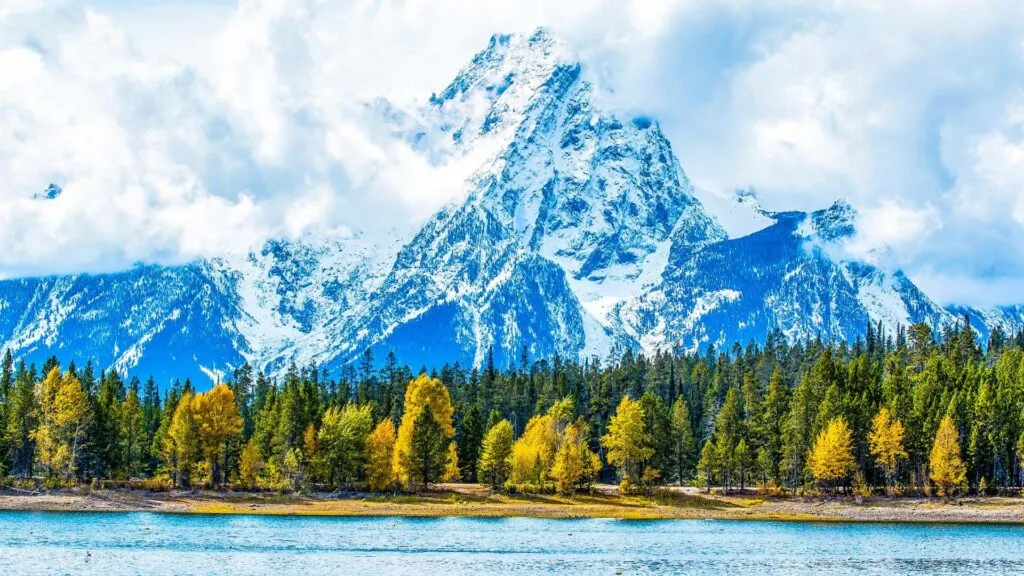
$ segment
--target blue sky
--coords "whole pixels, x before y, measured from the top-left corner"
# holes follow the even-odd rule
[[[844,196],[861,212],[860,234],[847,248],[852,255],[903,269],[926,291],[944,303],[994,304],[1024,301],[1024,30],[1024,8],[1014,1],[882,0],[591,0],[496,2],[469,0],[245,0],[240,4],[223,0],[4,0],[0,10],[0,93],[0,275],[119,268],[137,261],[173,262],[247,247],[268,237],[387,225],[382,219],[418,219],[450,197],[455,171],[437,170],[379,139],[358,118],[359,102],[381,95],[410,108],[443,86],[494,32],[528,31],[543,24],[570,42],[601,88],[602,105],[658,118],[694,183],[715,192],[752,188],[769,209],[815,209]],[[52,180],[67,189],[58,201],[42,206],[29,197]]]

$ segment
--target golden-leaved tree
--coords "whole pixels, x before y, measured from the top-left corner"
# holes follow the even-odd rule
[[[640,403],[624,396],[609,423],[608,431],[601,439],[602,445],[606,448],[608,462],[619,468],[624,487],[639,485],[641,464],[652,456],[654,452],[649,434],[645,430],[643,409]]]
[[[265,464],[256,441],[251,439],[244,447],[240,456],[238,478],[241,487],[250,490],[256,489],[259,484],[261,475]]]
[[[48,476],[60,478],[66,481],[71,479],[75,472],[78,455],[87,433],[90,413],[88,399],[78,378],[70,371],[62,375],[58,367],[54,367],[39,384],[37,390],[39,406],[39,424],[31,433],[32,439],[36,442],[40,463]]]
[[[478,479],[483,483],[490,484],[493,489],[499,489],[508,481],[511,467],[510,457],[511,458],[514,441],[514,432],[511,423],[507,420],[501,420],[486,432],[482,441],[481,454],[478,465]]]
[[[887,491],[889,491],[894,482],[898,460],[908,457],[903,445],[905,430],[901,421],[893,417],[888,408],[883,407],[872,420],[872,428],[868,435],[869,446],[870,452],[875,459],[877,467],[881,469],[885,478]]]
[[[571,421],[573,410],[573,402],[567,398],[555,403],[545,414],[532,417],[527,423],[523,433],[515,442],[512,449],[509,483],[527,490],[535,490],[544,491],[547,484],[552,481],[551,473],[555,458],[561,442],[564,431]]]
[[[175,409],[166,435],[163,440],[162,453],[163,462],[175,485],[189,486],[193,478],[201,452],[199,431],[194,417],[193,406],[194,394],[186,391],[179,400]]]
[[[449,392],[440,380],[421,374],[410,382],[406,390],[404,402],[404,410],[401,423],[398,428],[393,457],[393,472],[396,480],[404,489],[411,489],[417,480],[412,473],[413,465],[413,443],[416,421],[425,408],[429,406],[431,415],[439,427],[442,435],[450,441],[454,436],[453,417],[453,409]],[[449,461],[451,458],[451,452],[446,445],[444,449]]]
[[[946,415],[942,419],[938,428],[930,455],[930,477],[937,487],[939,495],[944,496],[949,499],[955,491],[961,488],[966,483],[966,469],[961,457],[961,452],[958,433],[950,416]]]
[[[211,479],[214,484],[227,481],[229,450],[231,441],[239,436],[242,430],[243,422],[233,391],[225,384],[219,383],[209,391],[195,395],[191,402],[191,409],[200,445],[200,451],[208,464],[211,472]]]
[[[554,458],[551,475],[555,482],[557,491],[561,494],[571,496],[579,489],[588,487],[600,471],[601,466],[600,457],[589,448],[590,427],[581,417],[565,428],[559,447]]]
[[[855,460],[852,452],[852,433],[846,421],[840,416],[829,421],[824,430],[819,433],[811,450],[808,462],[813,477],[820,482],[835,484],[849,476],[856,466]]]
[[[396,432],[392,419],[388,418],[379,423],[370,434],[366,444],[366,478],[369,489],[375,491],[386,491],[394,486],[393,457],[396,438]]]

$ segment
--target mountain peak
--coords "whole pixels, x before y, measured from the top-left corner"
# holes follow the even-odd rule
[[[53,183],[50,183],[44,192],[34,194],[32,199],[38,199],[53,200],[59,197],[63,193],[63,189],[59,186]]]
[[[855,227],[857,212],[845,199],[838,199],[831,206],[825,209],[812,212],[811,219],[815,231],[819,237],[827,241],[834,241],[851,237],[856,233]]]

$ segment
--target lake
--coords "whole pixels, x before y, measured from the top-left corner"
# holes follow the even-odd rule
[[[1024,574],[1024,527],[979,525],[849,524],[689,520],[659,521],[436,518],[432,519],[179,515],[140,513],[78,513],[0,512],[0,574],[194,574],[311,575],[324,573],[392,575],[573,574],[754,574]]]

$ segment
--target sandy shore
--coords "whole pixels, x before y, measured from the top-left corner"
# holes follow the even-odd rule
[[[899,498],[875,498],[858,505],[850,499],[761,498],[755,495],[708,496],[695,489],[681,489],[668,498],[647,498],[618,495],[612,487],[601,487],[594,495],[579,495],[572,499],[553,496],[517,496],[491,495],[488,490],[474,485],[448,485],[426,495],[385,497],[361,494],[299,496],[201,491],[152,492],[111,490],[90,492],[67,490],[28,494],[0,489],[0,510],[83,512],[128,512],[306,515],[354,516],[448,516],[576,518],[802,520],[808,521],[1009,523],[1024,524],[1024,498],[971,498],[947,503],[939,499]]]

